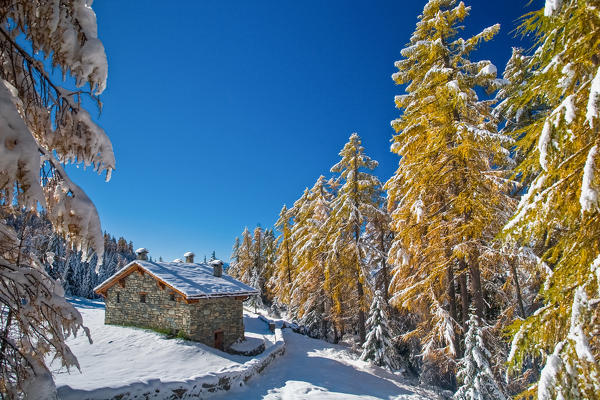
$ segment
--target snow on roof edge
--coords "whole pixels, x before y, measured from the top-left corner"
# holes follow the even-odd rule
[[[136,259],[130,262],[100,284],[92,289],[96,293],[105,286],[114,281],[115,282],[126,272],[133,266],[136,265],[151,275],[156,279],[163,281],[178,291],[187,299],[194,299],[218,297],[226,297],[252,295],[260,294],[259,290],[251,288],[252,290],[229,291],[206,294],[191,294],[187,293],[172,282],[169,282],[162,277],[159,276],[153,271],[144,266],[143,263],[150,263],[166,269],[166,266],[160,264],[171,264],[169,263],[151,262],[149,261]],[[224,275],[228,278],[249,288],[249,286],[228,275]],[[205,266],[211,268],[208,264],[192,263],[200,267]],[[223,279],[221,276],[217,279]]]

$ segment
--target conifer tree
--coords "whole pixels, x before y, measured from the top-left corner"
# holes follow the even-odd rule
[[[380,290],[374,294],[367,321],[367,334],[365,343],[363,345],[363,351],[360,358],[365,361],[371,360],[375,365],[384,367],[392,370],[396,368],[398,364],[398,356],[392,338],[392,331],[388,320],[387,305]]]
[[[331,220],[328,224],[331,233],[330,239],[338,242],[337,247],[341,247],[349,259],[350,263],[340,266],[348,268],[347,275],[350,279],[345,283],[347,289],[351,288],[356,291],[357,307],[356,311],[358,318],[357,324],[360,342],[364,343],[366,335],[365,322],[365,312],[367,297],[365,284],[367,273],[365,263],[366,251],[362,236],[363,231],[369,217],[378,213],[381,185],[377,177],[365,171],[373,170],[379,164],[365,154],[358,134],[353,133],[339,154],[342,159],[331,168],[331,172],[338,173],[341,184],[334,200],[331,205]]]
[[[465,338],[465,349],[463,358],[459,361],[459,368],[457,377],[462,384],[454,395],[455,400],[507,400],[500,382],[493,373],[490,360],[491,354],[486,343],[483,323],[475,313],[471,313],[470,317],[467,324],[468,328]]]
[[[538,385],[533,385],[523,396],[537,394],[538,399],[561,398],[600,399],[600,347],[597,331],[600,321],[594,299],[599,297],[600,223],[599,202],[600,178],[597,173],[600,120],[600,60],[598,54],[598,44],[600,40],[600,23],[597,1],[566,0],[546,2],[545,8],[529,15],[521,26],[522,32],[533,34],[537,41],[535,50],[527,57],[526,75],[519,87],[506,101],[507,106],[517,110],[532,104],[544,104],[545,108],[533,119],[513,128],[511,133],[517,138],[522,160],[517,170],[522,178],[531,182],[520,202],[514,217],[505,228],[506,239],[510,242],[524,243],[536,250],[551,270],[540,292],[544,305],[525,320],[516,322],[509,360],[515,371],[519,372],[528,356],[541,357],[545,365]]]
[[[295,277],[293,259],[294,257],[292,253],[293,245],[291,237],[292,215],[292,210],[288,210],[285,204],[280,211],[279,218],[275,224],[280,233],[280,242],[276,252],[276,258],[273,275],[269,282],[269,285],[276,300],[280,303],[289,304],[290,298],[290,292],[293,280]]]
[[[415,338],[421,340],[423,361],[434,363],[440,373],[453,372],[454,360],[458,355],[459,305],[455,278],[460,277],[461,310],[468,310],[471,300],[478,316],[485,312],[480,256],[511,214],[512,199],[505,193],[507,182],[502,168],[510,164],[509,153],[504,147],[511,139],[498,133],[491,111],[491,101],[481,101],[474,88],[481,87],[491,91],[497,87],[496,68],[488,61],[470,62],[469,55],[481,42],[492,39],[499,29],[497,24],[467,39],[456,36],[470,8],[453,0],[430,0],[425,6],[409,44],[401,53],[404,58],[396,62],[397,71],[392,77],[398,85],[406,84],[405,93],[394,100],[403,115],[391,123],[396,132],[391,150],[401,157],[397,171],[386,184],[394,238],[388,259],[394,267],[391,285],[392,303],[416,317],[416,327],[405,335],[406,339]],[[472,287],[467,294],[467,274]]]
[[[108,65],[103,45],[98,36],[96,17],[90,2],[68,0],[57,2],[15,0],[0,3],[0,213],[17,213],[26,209],[30,215],[42,207],[57,233],[68,240],[69,246],[82,252],[88,262],[91,258],[90,248],[102,257],[104,241],[97,210],[88,196],[69,177],[63,165],[70,163],[91,166],[99,173],[106,172],[107,181],[116,164],[111,144],[103,129],[93,122],[84,105],[101,106],[99,96],[106,87]],[[28,232],[15,230],[0,219],[0,360],[0,398],[56,399],[54,383],[45,361],[52,357],[68,367],[78,367],[77,359],[66,344],[65,339],[83,327],[80,313],[63,298],[64,293],[59,283],[50,277],[33,253],[22,246]],[[57,78],[62,73],[63,78],[72,78],[80,89],[70,90]]]
[[[239,257],[239,253],[240,243],[239,237],[236,237],[232,248],[232,252],[230,257],[231,261],[232,265],[233,264],[237,263]]]
[[[242,234],[242,240],[237,252],[237,257],[236,261],[231,263],[229,274],[247,284],[250,283],[252,275],[252,268],[254,264],[254,259],[252,253],[253,244],[251,234],[246,226]]]
[[[263,275],[262,281],[264,282],[262,296],[264,301],[271,303],[273,299],[273,293],[271,290],[269,283],[270,282],[275,270],[275,265],[277,250],[277,241],[274,234],[273,229],[266,229],[264,236],[264,266],[262,275]]]
[[[330,205],[332,197],[324,177],[320,176],[311,190],[306,190],[302,198],[295,203],[295,222],[292,228],[293,251],[297,265],[297,274],[292,284],[291,303],[292,314],[303,325],[308,329],[309,334],[323,338],[327,337],[329,325],[328,311],[330,307],[330,301],[324,286],[327,252],[327,248],[323,239],[331,209]]]

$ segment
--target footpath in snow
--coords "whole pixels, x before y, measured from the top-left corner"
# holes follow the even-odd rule
[[[409,400],[439,399],[433,392],[407,384],[405,380],[385,370],[355,359],[346,348],[299,334],[284,328],[283,334],[286,345],[286,352],[267,367],[260,376],[249,381],[246,386],[217,395],[213,398],[234,399],[326,399],[386,399]]]
[[[68,344],[78,358],[82,371],[71,370],[70,374],[55,364],[51,365],[61,399],[81,399],[144,398],[147,393],[152,399],[177,398],[183,394],[187,398],[268,399],[404,399],[417,400],[438,398],[434,393],[410,385],[402,378],[356,359],[346,348],[297,334],[289,329],[276,330],[277,336],[268,330],[268,325],[255,314],[245,311],[244,316],[246,335],[254,341],[263,340],[266,348],[265,352],[255,357],[228,354],[202,344],[178,339],[166,339],[163,335],[144,329],[104,325],[104,302],[82,299],[71,299],[83,316],[85,325],[89,327],[94,343],[90,345],[85,335],[69,339]]]

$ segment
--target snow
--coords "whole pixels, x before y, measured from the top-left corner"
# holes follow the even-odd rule
[[[594,185],[595,167],[595,158],[597,154],[597,144],[589,150],[584,168],[580,198],[580,202],[582,213],[598,210],[598,188]]]
[[[421,388],[410,386],[405,379],[378,367],[372,366],[369,363],[357,360],[357,356],[350,353],[346,348],[298,334],[288,329],[284,329],[283,333],[286,344],[286,353],[274,362],[263,372],[263,376],[250,380],[244,388],[235,388],[230,391],[217,396],[217,398],[240,400],[251,399],[340,399],[374,399],[421,400],[438,398],[434,393]]]
[[[186,252],[184,255],[184,257],[190,257],[196,255],[192,252]]]
[[[592,81],[588,99],[586,116],[586,120],[590,126],[593,126],[593,119],[599,116],[598,102],[600,99],[600,66],[597,71],[595,76]]]
[[[39,179],[39,171],[41,162],[37,144],[16,108],[15,103],[20,101],[11,94],[11,89],[16,90],[4,81],[0,81],[0,170],[2,174],[3,188],[8,188],[6,192],[8,205],[12,203],[14,191],[12,189],[19,180],[20,188],[27,188],[18,200],[20,204],[33,209],[37,202],[45,206],[45,201]]]
[[[600,296],[600,255],[598,255],[594,260],[591,265],[590,269],[592,272],[596,274],[597,283],[598,287],[598,292]]]
[[[591,363],[596,363],[593,355],[587,338],[583,330],[584,321],[586,309],[589,308],[587,295],[583,287],[578,287],[575,292],[571,314],[571,323],[568,338],[575,342],[575,350],[579,359],[586,360]]]
[[[195,385],[201,386],[203,377],[213,377],[213,381],[218,381],[220,376],[232,376],[241,370],[257,363],[258,359],[228,354],[198,343],[174,339],[167,339],[155,332],[135,328],[104,325],[104,308],[102,302],[80,299],[72,299],[90,329],[94,343],[90,345],[85,337],[70,338],[67,342],[78,358],[81,366],[81,373],[74,371],[69,374],[57,365],[51,365],[60,395],[67,399],[86,398],[94,399],[111,398],[120,392],[114,388],[122,388],[133,396],[153,392],[160,389],[164,396],[150,397],[158,399],[172,397],[171,389],[173,382],[190,389]],[[247,336],[264,338],[268,346],[266,354],[285,338],[285,353],[274,361],[257,376],[253,377],[244,385],[233,384],[230,391],[213,395],[213,398],[234,399],[252,399],[256,398],[277,399],[377,399],[422,400],[440,398],[434,392],[418,387],[411,386],[406,379],[357,359],[357,355],[349,352],[347,348],[311,338],[295,333],[289,329],[277,330],[275,336],[269,331],[265,322],[246,311],[244,321]],[[89,390],[84,395],[76,390]],[[209,393],[203,392],[202,398]]]
[[[497,69],[495,65],[491,63],[490,63],[481,69],[480,73],[486,75],[494,75],[494,77],[497,73]]]
[[[563,0],[546,0],[544,11],[544,15],[546,16],[550,16],[554,15],[556,11],[560,9],[562,5]]]
[[[124,274],[132,267],[139,266],[147,272],[165,282],[185,295],[188,299],[208,297],[228,296],[235,295],[249,295],[260,294],[257,290],[225,274],[219,277],[213,276],[213,267],[206,264],[175,262],[157,262],[142,260],[135,260],[125,266],[95,288],[94,290],[97,291],[107,284],[119,278]]]
[[[544,171],[548,171],[548,165],[547,156],[548,148],[550,143],[551,125],[550,119],[546,119],[539,140],[538,145],[538,149],[540,154],[539,159],[540,165]]]
[[[561,352],[565,342],[559,342],[555,348],[553,354],[549,356],[544,367],[541,372],[538,387],[538,400],[547,400],[554,399],[553,393],[553,389],[557,382],[559,372],[564,366],[560,357],[560,352]]]

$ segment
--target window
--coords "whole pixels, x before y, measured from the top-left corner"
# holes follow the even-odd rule
[[[175,301],[175,295],[176,294],[172,293],[170,295],[170,301]]]
[[[142,303],[146,303],[146,295],[145,293],[141,293],[140,296],[140,302]]]
[[[120,293],[117,293],[116,296],[116,303],[120,303]]]

